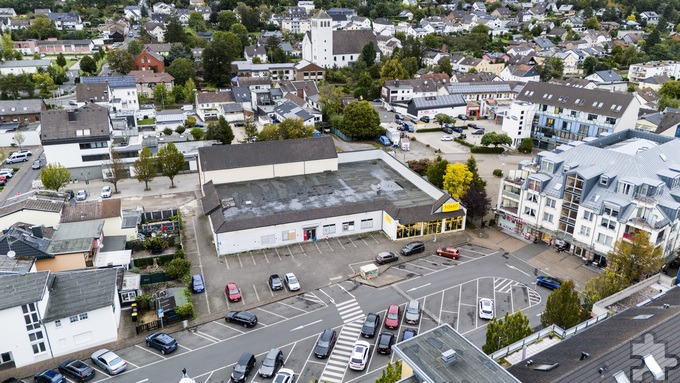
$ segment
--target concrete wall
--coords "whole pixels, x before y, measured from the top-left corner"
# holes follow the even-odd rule
[[[115,313],[113,307],[107,306],[87,313],[89,318],[72,323],[70,323],[69,317],[60,319],[61,327],[56,327],[54,322],[45,323],[45,328],[49,334],[53,352],[55,357],[64,355],[99,345],[116,341],[120,315],[120,308],[117,293],[114,300],[115,304]]]
[[[85,167],[100,166],[108,162],[108,160],[88,161],[83,161],[82,155],[105,155],[109,153],[109,147],[81,150],[79,143],[68,143],[70,144],[52,145],[47,145],[43,147],[45,156],[47,163],[55,163],[57,162],[69,169]],[[79,178],[73,172],[72,173],[72,178]],[[90,179],[94,178],[97,176],[91,173]],[[98,178],[102,178],[100,174]]]
[[[211,181],[216,185],[228,183],[233,183],[256,180],[267,179],[278,177],[284,177],[307,174],[321,173],[325,171],[337,171],[337,162],[335,158],[312,161],[285,163],[242,168],[217,170],[203,172],[201,182],[204,183]]]
[[[104,220],[103,233],[105,237],[118,236],[124,235],[128,241],[137,239],[137,228],[121,228],[122,224],[122,217],[114,217],[112,218],[108,218]]]
[[[7,228],[17,222],[22,222],[34,225],[43,225],[47,227],[57,227],[60,221],[60,213],[55,213],[38,211],[34,210],[25,209],[17,212],[0,218],[0,228]]]

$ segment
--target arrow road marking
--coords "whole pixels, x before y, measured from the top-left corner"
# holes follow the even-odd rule
[[[290,331],[294,331],[302,329],[306,327],[317,323],[322,322],[322,319],[320,319],[313,322],[303,325],[297,327],[290,330]]]
[[[529,277],[531,276],[527,273],[514,266],[510,265],[506,263],[506,266],[523,274]]]
[[[426,287],[432,284],[430,283],[429,283],[416,287],[406,290],[408,292],[414,291],[421,288]]]

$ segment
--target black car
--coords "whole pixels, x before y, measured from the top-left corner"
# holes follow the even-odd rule
[[[231,380],[234,382],[244,382],[247,380],[248,376],[254,367],[256,363],[256,359],[252,353],[245,352],[239,359],[234,368],[231,374]]]
[[[391,348],[395,341],[395,337],[393,333],[388,331],[380,333],[376,347],[376,352],[387,355],[391,354]]]
[[[146,337],[146,344],[150,347],[158,349],[162,354],[170,353],[176,350],[178,345],[176,340],[171,336],[165,333],[154,333]]]
[[[474,131],[470,134],[475,135],[483,135],[485,134],[485,130],[483,129],[478,129]]]
[[[451,128],[449,127],[445,127],[442,129],[444,133],[449,134],[451,134],[455,131]]]
[[[430,121],[430,117],[428,116],[424,116],[420,118],[420,121],[427,123],[431,122]]]
[[[273,274],[269,276],[269,278],[268,282],[271,289],[272,290],[282,290],[283,288],[283,284],[282,280],[279,276],[278,274]]]
[[[464,114],[460,114],[459,113],[458,118],[462,120],[467,120],[467,116],[463,115]]]
[[[51,369],[47,369],[39,373],[34,376],[34,383],[62,383],[67,382],[63,375],[56,371]]]
[[[365,319],[361,332],[361,336],[367,338],[373,338],[375,335],[377,330],[380,326],[380,315],[373,313],[369,313]]]
[[[81,382],[87,381],[91,379],[95,376],[95,371],[92,367],[85,363],[80,360],[74,359],[68,359],[61,362],[58,367],[59,372],[65,375],[69,376],[75,380]]]
[[[3,381],[2,383],[25,383],[25,381],[17,379],[18,378],[12,377]]]
[[[66,196],[67,200],[71,201],[74,197],[75,199],[75,192],[74,194],[73,190],[68,189],[63,192],[67,195]]]
[[[425,251],[425,247],[423,242],[419,241],[415,241],[407,244],[400,251],[401,255],[408,256],[415,254],[424,252]]]
[[[337,332],[331,329],[326,329],[320,336],[316,344],[314,351],[315,356],[322,359],[327,358],[330,354],[334,346],[337,339]]]
[[[477,125],[473,123],[469,123],[468,125],[467,123],[468,128],[473,129],[477,129],[478,127]]]
[[[230,323],[234,323],[242,325],[245,327],[252,327],[256,325],[258,321],[257,317],[255,314],[245,311],[229,311],[226,316],[225,320]]]
[[[387,263],[397,261],[399,257],[395,254],[391,252],[382,252],[377,255],[375,259],[377,264],[380,265]]]

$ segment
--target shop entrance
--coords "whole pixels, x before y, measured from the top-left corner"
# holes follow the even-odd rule
[[[316,239],[316,228],[304,228],[303,231],[304,232],[303,235],[304,241],[307,241],[311,240],[315,241]]]

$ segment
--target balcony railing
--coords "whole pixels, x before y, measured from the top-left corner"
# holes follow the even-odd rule
[[[509,190],[503,190],[502,193],[503,196],[519,200],[520,196],[520,194]]]
[[[507,176],[503,179],[506,181],[520,186],[524,184],[525,179],[523,178],[515,178]]]
[[[517,214],[518,210],[518,206],[513,207],[505,206],[500,206],[500,209],[506,212],[514,214]]]

